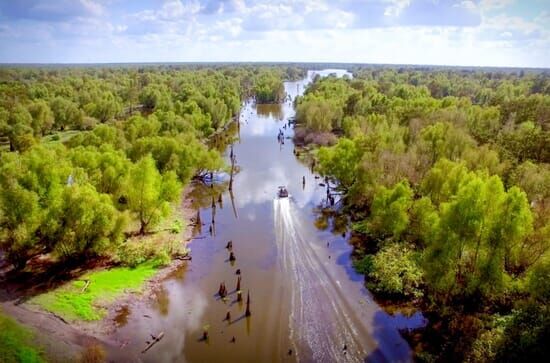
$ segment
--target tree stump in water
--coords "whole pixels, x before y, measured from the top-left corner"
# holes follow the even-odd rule
[[[247,297],[246,308],[245,315],[246,317],[250,317],[251,316],[250,305],[250,295],[248,290]]]

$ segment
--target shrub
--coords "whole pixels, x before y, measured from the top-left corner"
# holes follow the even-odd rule
[[[358,273],[367,275],[371,273],[373,268],[373,255],[366,255],[359,259],[355,259],[353,262],[353,266]]]
[[[183,225],[181,221],[181,220],[177,219],[179,220],[174,221],[174,222],[171,228],[171,233],[175,234],[179,234],[182,231]]]
[[[121,245],[118,251],[117,256],[118,261],[124,266],[131,267],[133,268],[144,262],[151,257],[150,252],[145,244],[128,242]]]
[[[163,267],[169,265],[172,259],[170,254],[164,249],[162,249],[154,256],[153,261],[154,267],[158,268],[159,267]]]
[[[389,295],[399,295],[417,297],[423,296],[420,288],[423,278],[422,272],[415,259],[415,253],[411,245],[403,243],[389,243],[383,247],[378,253],[373,256],[371,270],[368,275],[369,279],[367,286],[371,289]]]

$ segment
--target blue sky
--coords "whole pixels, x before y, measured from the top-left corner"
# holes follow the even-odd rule
[[[239,0],[0,0],[0,62],[68,63],[95,62],[248,61],[300,61],[503,66],[550,67],[550,0],[285,0],[281,1]]]

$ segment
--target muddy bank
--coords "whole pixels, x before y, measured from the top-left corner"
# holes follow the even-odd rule
[[[148,280],[139,293],[127,293],[121,296],[113,303],[103,307],[107,308],[106,316],[101,320],[89,322],[81,321],[68,321],[57,315],[44,310],[37,306],[25,302],[28,298],[40,293],[47,291],[45,287],[28,286],[20,281],[6,280],[11,269],[6,263],[2,264],[0,279],[2,286],[0,290],[0,305],[2,311],[33,331],[35,335],[36,344],[44,350],[48,361],[57,362],[71,362],[76,360],[84,349],[90,346],[99,345],[106,351],[108,361],[119,362],[132,362],[140,360],[138,355],[124,349],[124,343],[111,338],[110,334],[116,327],[117,316],[120,320],[120,312],[139,301],[151,299],[157,294],[159,283],[175,273],[185,265],[188,261],[177,259],[172,261],[170,265],[159,270],[152,279]],[[186,247],[192,237],[193,231],[193,225],[192,221],[196,213],[196,209],[190,196],[193,186],[190,185],[184,189],[181,205],[173,212],[184,222],[183,230],[175,236]],[[93,271],[82,268],[82,272],[73,273],[66,272],[68,277],[76,278],[81,273]],[[95,268],[103,268],[108,267],[105,261],[100,261]],[[57,282],[49,288],[55,288],[61,286]],[[73,281],[61,279],[66,283]]]

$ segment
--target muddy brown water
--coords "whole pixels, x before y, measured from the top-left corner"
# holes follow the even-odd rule
[[[326,202],[326,190],[305,165],[299,162],[293,153],[292,129],[282,127],[295,113],[291,101],[281,105],[258,105],[251,101],[243,106],[233,145],[239,172],[235,175],[232,192],[227,191],[228,175],[218,175],[216,188],[197,187],[192,196],[200,211],[202,225],[191,244],[193,260],[164,280],[152,300],[139,302],[121,309],[115,321],[114,339],[123,343],[128,351],[139,355],[144,362],[358,362],[411,361],[411,350],[397,330],[421,326],[425,322],[420,312],[407,317],[400,314],[388,315],[375,303],[363,283],[363,277],[352,270],[350,257],[352,249],[348,242],[349,233],[341,230],[343,224],[333,219],[320,223],[318,206]],[[292,99],[302,92],[315,73],[310,71],[306,79],[296,82],[285,82],[285,89]],[[152,334],[161,332],[165,334],[163,339],[145,354],[140,354]],[[243,301],[238,303],[236,293],[237,269],[241,269]],[[282,200],[276,197],[277,187],[286,185],[291,197]],[[219,286],[223,281],[229,292],[225,302],[217,294]],[[234,263],[230,262],[226,243],[233,240]],[[246,299],[249,292],[251,317],[245,317]],[[284,145],[278,142],[277,136],[280,129],[285,133]],[[323,76],[335,72],[341,75],[346,71],[315,71]],[[208,332],[208,340],[201,339],[206,328]],[[231,317],[230,321],[225,320],[228,311]],[[301,183],[304,175],[306,180],[305,186]]]

